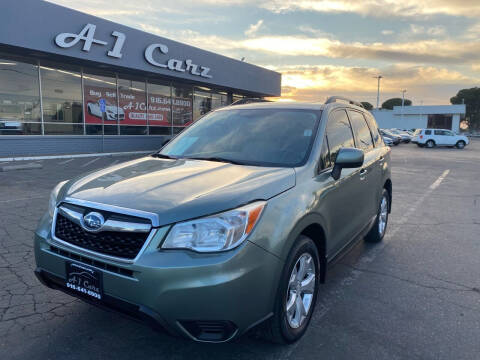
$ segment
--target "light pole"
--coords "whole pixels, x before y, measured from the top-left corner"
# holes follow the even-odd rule
[[[405,94],[407,90],[406,89],[402,89],[404,90],[401,90],[402,94],[402,103],[401,118],[401,122],[403,126],[404,107],[405,97]]]
[[[377,79],[377,103],[376,105],[377,109],[380,109],[379,105],[380,93],[380,79],[384,77],[382,75],[378,75],[378,76],[373,77]]]

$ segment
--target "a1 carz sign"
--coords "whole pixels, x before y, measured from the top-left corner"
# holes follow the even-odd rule
[[[147,116],[149,126],[171,126],[171,112],[173,107],[174,113],[191,115],[192,104],[191,99],[177,98],[173,98],[173,105],[170,96],[151,93],[148,97],[148,112],[146,97],[144,92],[130,89],[119,89],[119,97],[117,102],[117,96],[116,89],[96,86],[85,85],[85,121],[89,124],[100,124],[113,125],[118,123],[121,125],[147,125]],[[179,125],[188,126],[189,122],[178,124]]]
[[[210,67],[196,64],[192,59],[181,59],[169,58],[160,60],[163,56],[168,54],[169,50],[167,45],[158,43],[148,45],[144,52],[144,57],[147,62],[155,67],[183,73],[187,73],[192,75],[210,79],[212,76],[210,73]],[[96,39],[95,36],[96,25],[91,24],[87,24],[78,34],[74,33],[60,33],[55,38],[55,44],[62,48],[70,48],[83,41],[82,51],[89,52],[93,44],[104,46],[108,45],[107,41]],[[107,56],[119,59],[123,57],[122,51],[126,38],[125,34],[114,30],[110,35],[115,39],[110,50],[106,52]]]

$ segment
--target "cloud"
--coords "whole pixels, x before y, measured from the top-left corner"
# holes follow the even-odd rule
[[[394,31],[392,30],[385,29],[387,30],[383,30],[380,32],[384,35],[390,35],[394,34]]]
[[[264,8],[274,12],[313,11],[327,13],[354,13],[371,16],[380,17],[386,17],[392,15],[402,17],[421,17],[440,14],[475,17],[480,15],[480,2],[477,0],[407,0],[400,1],[396,0],[364,0],[360,1],[356,0],[292,0],[288,1],[280,0],[268,0],[261,3]]]
[[[405,63],[425,63],[460,64],[480,59],[480,42],[474,41],[462,43],[451,40],[429,40],[395,43],[363,43],[359,42],[347,43],[327,38],[313,38],[301,36],[268,36],[249,39],[238,42],[235,46],[257,51],[287,56],[319,56],[331,58],[354,59],[369,59]]]
[[[262,19],[257,22],[258,23],[253,24],[252,23],[244,33],[246,36],[250,37],[256,35],[259,29],[263,26],[264,20]]]
[[[344,42],[334,39],[332,35],[326,34],[322,37],[311,37],[303,35],[279,36],[267,36],[253,37],[240,40],[235,40],[225,37],[214,35],[205,35],[195,31],[189,30],[171,31],[161,27],[141,23],[141,30],[153,33],[198,47],[225,55],[237,58],[240,54],[244,55],[246,51],[250,52],[249,59],[256,55],[260,57],[270,56],[297,57],[321,57],[333,59],[373,60],[393,63],[422,64],[450,64],[461,65],[480,61],[480,41],[471,40],[464,42],[446,39],[437,39],[399,42],[393,43],[379,42],[373,43],[351,42]]]
[[[280,67],[271,66],[271,68],[282,73],[282,98],[306,101],[323,101],[327,96],[338,95],[346,95],[362,101],[375,101],[378,82],[373,78],[380,73],[384,76],[381,85],[382,98],[398,96],[401,88],[406,88],[410,98],[421,99],[429,103],[446,103],[449,97],[454,95],[456,91],[451,91],[452,86],[460,88],[470,84],[475,84],[479,79],[469,78],[458,72],[440,67],[407,66],[397,65],[382,68],[366,67],[353,67],[325,65],[312,66],[308,65],[294,65],[290,66]]]
[[[410,32],[408,33],[415,35],[421,35],[426,34],[434,37],[437,36],[442,36],[446,34],[446,29],[444,26],[440,25],[435,26],[431,27],[427,27],[419,25],[414,24],[410,24]]]

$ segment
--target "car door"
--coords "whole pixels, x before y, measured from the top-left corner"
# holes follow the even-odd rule
[[[380,178],[379,173],[381,170],[378,165],[379,153],[374,148],[374,144],[371,133],[364,116],[362,112],[350,109],[347,112],[352,126],[355,142],[355,147],[364,151],[364,162],[360,172],[357,185],[359,194],[356,196],[361,202],[361,211],[359,215],[359,231],[376,215],[377,211],[378,203],[377,199],[378,195],[379,183]]]
[[[334,255],[344,247],[355,234],[360,224],[359,212],[361,212],[362,202],[359,196],[358,187],[360,168],[347,169],[343,169],[339,180],[334,180],[331,175],[332,168],[339,150],[344,147],[355,147],[351,126],[345,109],[337,109],[329,114],[322,151],[321,160],[323,168],[314,180],[319,183],[319,193],[315,195],[320,197],[317,211],[325,217],[327,228],[327,253],[329,257]]]
[[[455,134],[452,131],[444,130],[445,137],[447,145],[452,146],[456,144],[457,138]]]
[[[446,132],[443,130],[434,130],[434,138],[436,145],[441,145],[439,146],[448,145],[448,142],[446,137],[444,133]]]

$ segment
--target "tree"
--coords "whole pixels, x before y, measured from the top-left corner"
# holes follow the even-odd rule
[[[361,102],[361,103],[366,110],[370,110],[373,109],[373,105],[371,103],[367,102]]]
[[[402,98],[391,98],[382,103],[382,108],[385,109],[393,110],[393,107],[396,106],[401,106],[402,104]],[[412,103],[412,101],[407,99],[404,100],[404,105],[406,106],[410,106]]]
[[[480,87],[473,87],[475,88],[463,89],[458,91],[457,95],[450,99],[451,104],[460,104],[464,103],[466,106],[466,120],[470,129],[476,129],[480,128]]]

